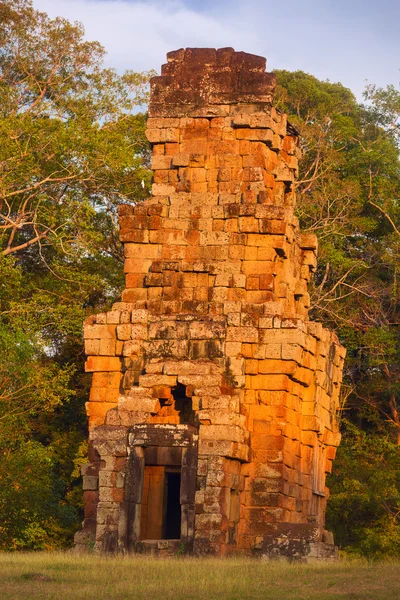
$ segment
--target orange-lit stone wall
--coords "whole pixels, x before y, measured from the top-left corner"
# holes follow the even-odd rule
[[[80,548],[93,539],[98,550],[175,552],[178,541],[188,552],[222,554],[234,551],[271,555],[310,556],[335,556],[332,537],[323,529],[327,497],[325,474],[330,471],[340,437],[336,419],[344,352],[336,336],[318,323],[308,321],[309,297],[306,286],[316,266],[317,241],[314,235],[300,233],[294,210],[299,153],[298,135],[285,116],[273,108],[274,76],[265,72],[265,58],[225,49],[187,49],[169,53],[160,77],[153,78],[146,137],[152,145],[154,181],[151,198],[137,205],[120,205],[120,237],[124,244],[126,285],[121,298],[109,312],[92,316],[85,324],[86,370],[94,374],[87,410],[90,427],[90,462],[84,468],[85,522],[75,541]],[[181,537],[177,540],[143,540],[143,482],[145,465],[155,464],[160,471],[173,463],[180,472]]]

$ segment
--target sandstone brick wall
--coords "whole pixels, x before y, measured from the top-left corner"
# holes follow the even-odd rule
[[[163,430],[163,446],[190,444],[191,460],[181,468],[190,470],[181,489],[182,537],[188,551],[222,553],[234,550],[297,554],[322,551],[320,542],[331,541],[323,529],[328,491],[324,484],[339,442],[336,414],[345,351],[334,334],[308,319],[309,299],[306,286],[316,266],[317,241],[314,235],[300,234],[294,210],[299,153],[298,135],[285,116],[272,108],[274,76],[265,72],[265,58],[225,49],[187,49],[169,53],[160,77],[154,77],[146,133],[153,150],[154,181],[151,198],[137,205],[120,205],[120,237],[124,244],[126,284],[121,300],[108,312],[91,317],[85,324],[86,370],[94,374],[87,409],[90,427],[90,463],[84,468],[85,524],[76,541],[79,545],[94,533],[98,549],[138,550],[143,448],[156,445]],[[142,440],[139,425],[149,428],[147,442]]]

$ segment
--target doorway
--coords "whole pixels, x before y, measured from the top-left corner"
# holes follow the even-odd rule
[[[181,478],[181,468],[176,466],[145,465],[141,518],[141,526],[140,539],[145,540],[180,539],[181,535],[181,507],[180,500]]]
[[[180,539],[181,533],[181,513],[180,496],[181,476],[181,472],[166,471],[165,475],[166,479],[166,500],[165,523],[165,539]]]
[[[147,552],[150,548],[157,553],[160,549],[160,542],[165,542],[176,551],[180,543],[186,552],[193,550],[194,533],[195,499],[198,458],[198,429],[192,426],[183,424],[150,423],[136,425],[130,428],[128,437],[129,453],[125,481],[125,501],[119,519],[120,535],[120,546],[135,552]]]

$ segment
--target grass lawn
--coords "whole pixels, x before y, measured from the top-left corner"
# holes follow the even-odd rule
[[[369,563],[365,561],[354,561],[342,560],[335,563],[293,564],[242,558],[205,559],[181,558],[160,559],[147,557],[120,557],[114,558],[56,553],[2,553],[0,557],[0,600],[28,600],[32,599],[61,600],[257,600],[355,600],[400,600],[400,562]]]

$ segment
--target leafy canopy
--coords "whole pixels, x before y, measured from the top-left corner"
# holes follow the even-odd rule
[[[150,178],[148,169],[149,149],[144,135],[145,117],[139,110],[147,102],[149,73],[118,72],[103,67],[104,50],[99,43],[85,41],[83,26],[61,18],[51,19],[45,14],[35,10],[30,0],[0,0],[0,442],[0,503],[2,548],[38,548],[64,543],[77,524],[77,464],[81,461],[87,435],[84,403],[87,398],[87,376],[83,375],[82,322],[87,313],[107,305],[117,296],[122,285],[122,254],[116,230],[116,205],[120,202],[140,201],[147,194]]]

